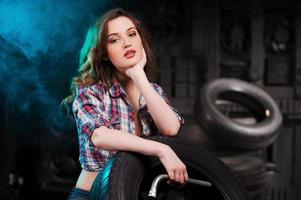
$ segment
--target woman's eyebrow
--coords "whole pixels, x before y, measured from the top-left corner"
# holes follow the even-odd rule
[[[135,29],[136,31],[136,27],[131,27],[126,30],[128,31],[132,29]]]
[[[120,33],[110,33],[112,34],[108,34],[107,38],[108,37],[112,35],[118,35]],[[126,30],[127,31],[128,31],[132,29],[137,29],[135,27],[131,27]]]

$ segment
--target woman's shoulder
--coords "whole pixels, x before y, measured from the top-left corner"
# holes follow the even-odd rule
[[[104,86],[100,83],[94,83],[96,84],[83,86],[84,85],[78,85],[76,88],[76,94],[72,105],[74,111],[83,105],[88,104],[98,104],[104,100],[106,94],[104,88]]]

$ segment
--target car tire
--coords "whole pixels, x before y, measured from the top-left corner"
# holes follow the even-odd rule
[[[204,180],[212,183],[212,187],[208,188],[193,185],[188,187],[188,183],[185,187],[178,188],[162,182],[158,191],[158,199],[168,199],[167,197],[176,194],[188,195],[190,199],[199,199],[201,195],[202,198],[236,200],[244,200],[249,199],[248,193],[228,167],[220,160],[207,150],[197,145],[193,145],[178,138],[165,137],[161,136],[148,138],[168,145],[169,145],[184,163],[191,178]],[[91,192],[91,200],[135,200],[148,199],[147,194],[151,186],[152,181],[158,174],[166,173],[164,168],[160,161],[157,157],[147,156],[135,153],[123,152],[118,152],[108,163],[94,181]],[[181,195],[175,195],[180,198]]]
[[[259,196],[263,197],[266,189],[267,183],[267,173],[265,164],[263,160],[259,158],[251,156],[245,155],[234,155],[236,156],[226,157],[222,157],[220,158],[232,171],[240,180],[247,190],[252,198],[253,199],[258,199]]]
[[[282,115],[278,106],[269,94],[262,89],[248,82],[236,79],[228,78],[221,78],[209,82],[203,86],[196,102],[196,119],[206,134],[213,138],[218,142],[224,145],[236,148],[249,150],[258,149],[263,149],[275,141],[280,131],[282,124]],[[245,107],[253,114],[257,121],[255,124],[245,124],[231,119],[219,110],[216,104],[217,99],[236,103]]]

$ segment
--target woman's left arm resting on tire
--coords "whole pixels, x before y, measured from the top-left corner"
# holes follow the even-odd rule
[[[180,183],[185,183],[188,179],[188,175],[185,164],[181,161],[174,151],[167,145],[159,142],[146,139],[140,137],[135,135],[131,134],[118,130],[110,129],[108,127],[102,126],[95,129],[91,137],[91,140],[94,145],[100,148],[107,150],[128,151],[140,153],[145,155],[156,156],[158,157],[164,166],[169,176],[169,179]]]

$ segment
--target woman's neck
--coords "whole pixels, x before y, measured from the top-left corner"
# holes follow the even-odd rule
[[[121,84],[127,93],[131,92],[129,93],[131,93],[137,90],[138,90],[138,89],[134,83],[132,79],[128,78],[128,79],[122,82],[121,83]]]

